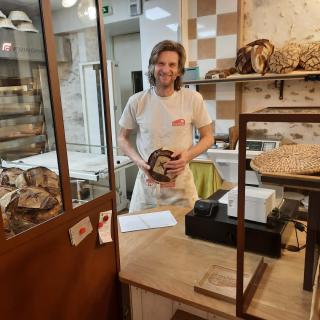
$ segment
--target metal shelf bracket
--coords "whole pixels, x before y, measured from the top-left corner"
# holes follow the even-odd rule
[[[279,90],[279,100],[283,100],[284,84],[284,80],[275,80],[275,88],[278,88]]]

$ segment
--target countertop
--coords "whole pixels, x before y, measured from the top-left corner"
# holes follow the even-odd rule
[[[176,226],[163,228],[124,233],[119,232],[121,270],[119,275],[122,282],[142,288],[166,297],[230,319],[235,319],[235,304],[194,292],[194,284],[201,279],[211,264],[231,268],[236,268],[236,249],[234,248],[191,238],[185,235],[184,215],[191,209],[169,206],[148,210],[148,212],[164,210],[170,210],[178,222]],[[268,265],[266,270],[262,277],[257,290],[248,309],[249,313],[263,318],[276,320],[283,319],[308,319],[311,306],[312,292],[302,291],[304,259],[304,251],[298,252],[292,252],[284,251],[283,256],[279,259],[264,258]],[[249,262],[261,257],[253,254],[245,253],[245,271]],[[295,235],[292,234],[292,244],[295,244]],[[299,239],[303,243],[303,236],[299,235]]]

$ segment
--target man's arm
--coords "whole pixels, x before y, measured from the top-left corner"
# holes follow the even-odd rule
[[[192,146],[189,150],[179,151],[175,152],[171,157],[179,157],[178,160],[173,160],[169,162],[165,165],[168,170],[168,173],[178,174],[182,173],[187,163],[199,155],[204,152],[213,145],[214,141],[213,135],[212,124],[209,124],[198,129],[200,134],[200,139],[197,144]]]
[[[117,140],[120,148],[124,153],[125,155],[129,156],[134,163],[149,176],[148,169],[149,171],[150,167],[141,157],[132,145],[129,139],[132,130],[123,128],[124,127],[120,127],[120,132]]]

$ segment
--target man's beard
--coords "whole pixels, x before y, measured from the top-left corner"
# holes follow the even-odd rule
[[[168,88],[172,86],[173,85],[174,85],[176,78],[174,79],[172,78],[170,82],[164,83],[160,80],[161,78],[162,77],[158,77],[157,79],[156,77],[156,85],[158,85],[162,87],[163,88]]]

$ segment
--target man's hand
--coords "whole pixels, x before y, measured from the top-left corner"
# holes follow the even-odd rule
[[[152,179],[149,173],[150,167],[142,158],[140,158],[136,160],[135,163],[138,167],[138,168],[142,170],[148,178]]]
[[[146,163],[132,146],[129,138],[132,131],[132,130],[120,127],[120,132],[118,138],[118,142],[119,146],[124,153],[125,154],[131,158],[131,159],[138,167],[140,169],[144,172],[147,177],[147,180],[153,180],[150,175],[148,170],[150,170],[150,166]]]
[[[184,151],[177,151],[172,154],[171,157],[173,160],[168,161],[165,165],[166,170],[167,168],[167,173],[175,175],[179,175],[184,171],[185,167],[189,161],[189,154],[187,150],[182,150]]]

